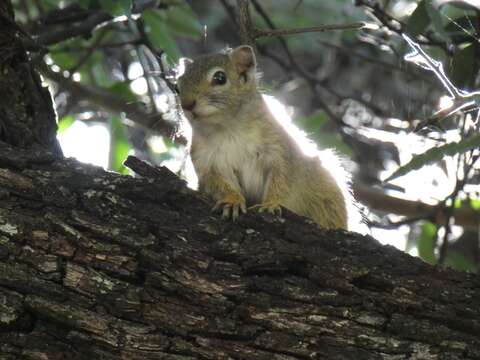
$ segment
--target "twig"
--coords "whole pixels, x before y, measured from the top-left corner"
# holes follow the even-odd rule
[[[135,46],[144,43],[139,39],[135,39],[131,40],[100,44],[97,48],[100,49],[109,49],[127,46]],[[63,47],[51,49],[47,52],[54,54],[66,52],[73,53],[86,51],[89,48],[83,47],[79,47],[65,46]]]
[[[355,0],[355,6],[363,6],[366,8],[371,10],[371,14],[378,19],[381,24],[396,34],[401,35],[405,32],[406,24],[390,15],[381,8],[379,4],[376,0]],[[422,34],[423,37],[429,41],[424,41],[420,39],[417,39],[418,42],[424,45],[429,45],[438,46],[442,48],[447,53],[449,53],[449,50],[447,46],[444,42],[439,42],[432,39],[430,35],[426,34]]]
[[[256,50],[255,35],[255,30],[252,24],[249,9],[249,0],[237,0],[238,10],[238,22],[240,34],[240,39],[242,44],[246,44],[251,46]]]
[[[423,215],[416,216],[410,217],[406,217],[406,218],[399,221],[387,221],[389,222],[385,224],[377,221],[367,221],[367,225],[370,227],[385,229],[396,229],[401,226],[403,225],[407,225],[423,220],[430,220],[432,214],[425,214]]]
[[[54,32],[50,32],[41,35],[37,37],[34,45],[49,46],[66,40],[72,38],[79,36],[86,36],[91,34],[97,27],[107,23],[112,20],[112,16],[104,11],[98,11],[90,16],[84,21],[79,24],[75,24],[61,30]],[[32,44],[26,44],[27,47]]]
[[[229,16],[230,18],[233,22],[236,27],[239,27],[238,22],[238,20],[235,13],[235,8],[231,5],[225,0],[220,0],[220,1],[224,8],[226,12]]]
[[[300,28],[282,29],[272,29],[268,30],[262,29],[255,29],[254,34],[255,39],[261,37],[268,37],[289,35],[306,33],[315,32],[321,32],[337,30],[356,29],[361,29],[365,27],[365,22],[356,22],[358,23],[342,24],[330,25],[326,25],[311,27]]]
[[[317,85],[324,87],[323,81],[312,75],[299,64],[292,55],[284,38],[280,36],[278,39],[287,57],[291,68],[307,81],[312,90],[312,91],[316,98],[317,102],[320,106],[339,129],[346,127],[350,127],[340,117],[335,114],[321,98],[322,97],[318,94]],[[256,0],[252,0],[252,3],[255,9],[265,22],[272,30],[276,29],[275,25],[268,15]],[[286,64],[280,59],[270,54],[269,56],[286,69]],[[265,48],[261,48],[264,53],[268,54]]]

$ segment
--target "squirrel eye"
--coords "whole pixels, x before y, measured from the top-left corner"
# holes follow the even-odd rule
[[[212,83],[212,85],[224,85],[227,81],[227,77],[224,71],[218,71],[214,73],[214,74],[211,81]]]

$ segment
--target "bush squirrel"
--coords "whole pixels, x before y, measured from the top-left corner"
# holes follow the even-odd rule
[[[303,153],[300,147],[270,111],[259,89],[255,55],[251,47],[245,45],[216,54],[200,56],[194,60],[182,59],[181,65],[184,69],[177,82],[182,108],[192,127],[191,158],[199,180],[199,189],[213,197],[216,202],[214,209],[221,211],[224,217],[236,219],[240,212],[246,213],[248,205],[256,205],[259,210],[279,214],[282,207],[310,218],[324,228],[347,228],[347,205],[346,195],[329,171],[323,166],[319,156],[309,157]],[[339,179],[341,183],[347,184],[347,179]]]

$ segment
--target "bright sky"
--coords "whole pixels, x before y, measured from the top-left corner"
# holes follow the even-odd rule
[[[74,157],[80,161],[100,166],[104,168],[108,167],[110,140],[110,134],[106,127],[102,125],[95,125],[89,126],[80,121],[75,121],[70,127],[61,134],[58,135],[58,139],[60,143],[65,156],[68,157]]]

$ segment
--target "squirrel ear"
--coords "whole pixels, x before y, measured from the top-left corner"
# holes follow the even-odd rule
[[[239,74],[243,74],[256,66],[256,61],[254,51],[252,47],[247,45],[243,45],[231,50],[230,57],[236,68]]]
[[[183,57],[179,59],[179,63],[183,66],[185,66],[194,62],[192,59],[185,57]]]
[[[189,58],[184,57],[179,59],[179,63],[177,67],[177,77],[179,77],[183,75],[185,73],[186,67],[194,62],[193,60]]]

